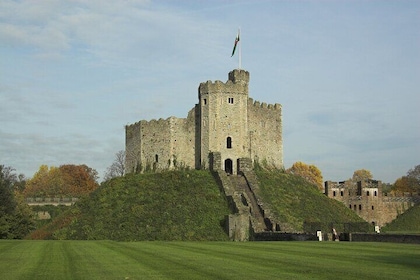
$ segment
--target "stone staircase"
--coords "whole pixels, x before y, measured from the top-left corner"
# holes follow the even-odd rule
[[[249,217],[253,232],[262,232],[268,230],[265,224],[264,219],[264,212],[258,204],[257,200],[248,183],[245,177],[241,175],[231,175],[227,177],[229,178],[233,187],[234,187],[236,192],[241,193],[243,200],[243,204],[249,207]]]
[[[255,173],[251,170],[241,171],[239,175],[234,175],[228,174],[224,171],[218,170],[213,173],[221,186],[224,193],[227,198],[230,207],[233,214],[228,216],[226,226],[230,238],[235,241],[244,241],[253,239],[254,234],[270,231],[274,231],[279,230],[279,226],[272,221],[275,220],[271,217],[269,209],[265,209],[264,205],[258,194],[259,192],[259,187]]]

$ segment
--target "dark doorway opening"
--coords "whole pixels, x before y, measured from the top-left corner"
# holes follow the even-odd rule
[[[231,159],[226,159],[224,164],[225,166],[225,172],[229,174],[233,174],[233,164]]]

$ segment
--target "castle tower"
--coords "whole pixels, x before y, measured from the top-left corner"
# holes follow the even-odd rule
[[[281,105],[261,103],[250,98],[248,90],[249,78],[249,72],[237,69],[229,72],[228,79],[225,83],[218,81],[208,81],[199,85],[198,92],[199,101],[188,113],[187,118],[171,118],[147,121],[143,120],[126,126],[126,173],[165,170],[181,168],[190,168],[205,169],[212,168],[225,171],[232,174],[237,174],[239,159],[247,158],[275,168],[283,168],[283,155]]]
[[[215,152],[219,152],[221,156],[221,166],[214,168],[223,169],[232,174],[237,174],[237,167],[238,158],[249,157],[249,152],[248,129],[247,123],[248,119],[248,94],[249,72],[237,69],[230,72],[226,83],[219,81],[201,83],[199,87],[199,105],[201,118],[200,145],[199,149],[201,165],[205,167],[209,165],[209,153]]]

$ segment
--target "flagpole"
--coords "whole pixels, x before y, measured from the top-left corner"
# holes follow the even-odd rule
[[[239,71],[241,68],[241,52],[242,38],[240,36],[240,27],[238,30],[238,35],[240,39],[239,42]]]

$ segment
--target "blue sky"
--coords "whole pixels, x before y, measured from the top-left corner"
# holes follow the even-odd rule
[[[250,97],[262,102],[283,104],[284,161],[286,169],[297,161],[314,164],[321,170],[325,180],[342,180],[350,178],[356,169],[369,169],[376,179],[392,183],[420,162],[420,1],[412,1],[149,1],[145,0],[109,1],[91,0],[55,1],[51,0],[15,1],[1,0],[0,5],[0,162],[31,178],[41,165],[85,164],[97,170],[101,176],[114,160],[117,151],[124,149],[125,137],[124,125],[143,120],[185,116],[197,101],[198,83],[210,80],[227,80],[228,72],[238,67],[238,57],[230,57],[237,30],[241,28],[242,68],[250,72]]]

